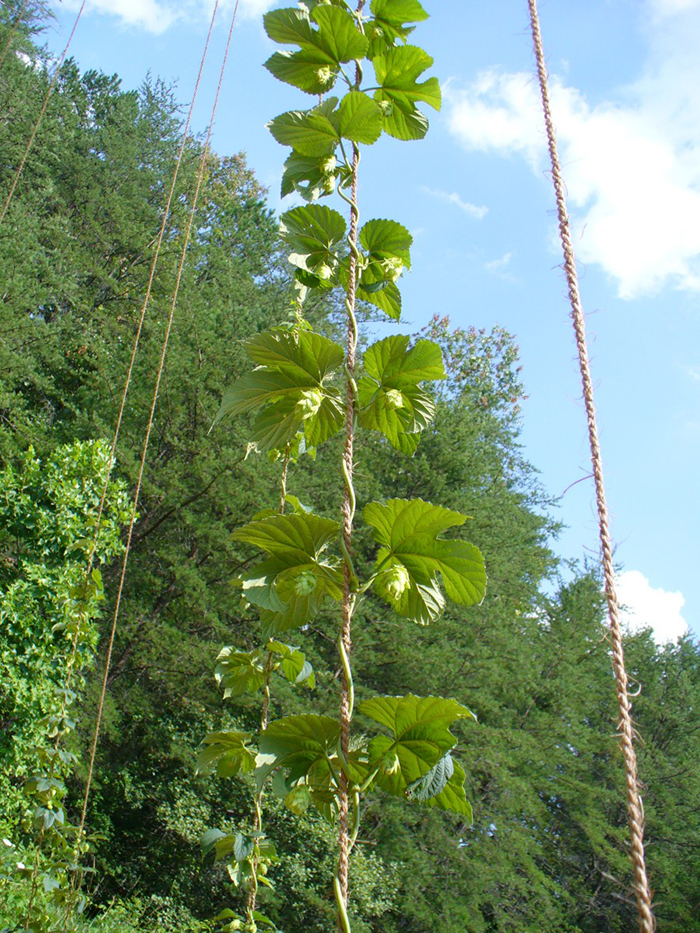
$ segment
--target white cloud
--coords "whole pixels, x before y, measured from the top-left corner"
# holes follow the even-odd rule
[[[659,644],[677,640],[688,632],[688,626],[682,615],[682,611],[685,601],[681,592],[670,592],[663,589],[652,587],[649,581],[640,571],[632,570],[620,574],[617,579],[618,602],[621,608],[621,620],[630,631],[652,628],[654,640]]]
[[[487,206],[478,206],[465,201],[455,192],[451,193],[423,186],[424,191],[434,197],[447,203],[453,204],[474,218],[479,220],[483,219],[488,212]]]
[[[667,284],[700,291],[700,163],[700,100],[695,90],[700,82],[700,0],[649,0],[647,7],[661,19],[650,35],[649,60],[638,82],[618,93],[617,98],[592,105],[583,93],[555,76],[551,79],[551,99],[572,218],[577,228],[576,245],[580,261],[598,264],[617,281],[620,297],[629,298],[655,293]],[[450,129],[467,149],[507,154],[523,158],[539,177],[549,167],[538,86],[532,73],[508,73],[492,70],[481,73],[467,88],[448,87]]]
[[[179,21],[211,16],[214,0],[182,0],[178,2],[171,0],[89,0],[85,10],[115,17],[122,25],[142,29],[155,34],[162,33]],[[239,0],[239,14],[241,18],[254,19],[259,17],[274,5],[275,0]],[[219,15],[232,12],[235,0],[226,0],[220,3]],[[79,9],[81,0],[69,0],[66,5],[71,9]]]
[[[508,252],[499,258],[485,263],[485,269],[490,272],[496,273],[501,272],[509,266],[513,253]]]

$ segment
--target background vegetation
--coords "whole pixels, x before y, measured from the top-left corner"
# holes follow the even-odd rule
[[[358,933],[423,933],[439,924],[444,933],[614,933],[635,928],[626,855],[623,774],[615,740],[614,699],[600,588],[594,572],[558,565],[553,507],[518,446],[520,386],[516,345],[505,332],[454,331],[437,319],[430,329],[444,347],[450,377],[440,390],[438,416],[411,460],[394,452],[378,437],[364,443],[356,481],[360,498],[420,496],[473,516],[468,537],[483,550],[489,572],[489,596],[478,610],[450,610],[430,628],[397,638],[397,625],[378,604],[364,603],[354,663],[364,692],[448,693],[475,711],[480,723],[458,727],[475,823],[386,800],[368,812],[352,873]],[[245,370],[240,340],[288,317],[291,291],[265,195],[242,155],[211,159],[195,240],[189,254],[153,438],[115,654],[88,825],[100,835],[84,926],[105,931],[201,931],[230,899],[225,875],[201,859],[200,837],[207,828],[236,826],[249,812],[250,788],[241,782],[195,777],[196,749],[205,733],[223,723],[254,724],[259,713],[251,700],[222,701],[213,679],[214,660],[223,644],[253,645],[252,622],[232,581],[247,552],[230,535],[274,496],[276,470],[259,457],[245,457],[246,425],[232,420],[208,434],[224,388]],[[16,929],[25,895],[13,867],[34,846],[22,791],[47,704],[60,681],[62,592],[79,562],[104,464],[98,449],[78,442],[110,439],[182,123],[173,91],[152,79],[137,92],[123,92],[117,79],[67,63],[0,236],[0,658],[4,664],[0,681],[0,836],[14,844],[0,846],[0,928]],[[690,639],[661,648],[644,632],[627,639],[629,671],[644,687],[635,705],[647,822],[648,856],[661,930],[670,933],[700,930],[700,774],[700,650]],[[158,275],[118,451],[109,527],[100,555],[109,614],[125,489],[132,488],[199,145],[191,139]],[[264,908],[287,933],[326,933],[332,926],[332,864],[325,825],[309,817],[301,847],[298,821],[273,802],[271,833],[281,852],[277,891],[267,894]],[[6,192],[46,88],[46,73],[11,54],[0,71],[0,191]],[[304,633],[304,649],[318,673],[316,704],[334,706],[334,637],[322,620]],[[104,647],[95,628],[96,667],[86,653],[74,751],[85,758]],[[294,483],[321,513],[336,514],[329,449],[311,470],[297,466]],[[284,689],[275,694],[275,714],[295,713],[300,700]],[[77,808],[85,775],[80,766],[68,785],[68,808]],[[334,334],[334,308],[318,306],[314,324]],[[35,35],[20,38],[30,62],[44,60]],[[4,46],[12,6],[0,11],[0,48]]]

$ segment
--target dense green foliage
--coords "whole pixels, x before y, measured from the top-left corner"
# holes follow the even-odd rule
[[[517,350],[507,333],[457,332],[437,320],[426,336],[442,344],[448,378],[437,385],[435,418],[412,458],[392,449],[377,433],[365,432],[356,485],[359,500],[424,498],[469,516],[468,537],[482,550],[489,570],[489,595],[469,616],[454,606],[428,628],[409,629],[373,597],[360,608],[354,654],[359,703],[376,694],[449,694],[479,717],[454,726],[475,823],[380,795],[368,802],[352,868],[355,933],[423,933],[439,924],[446,933],[601,933],[634,929],[634,906],[629,902],[622,770],[614,736],[614,698],[598,581],[587,572],[558,587],[549,504],[519,449]],[[212,675],[222,644],[255,651],[257,618],[231,580],[249,567],[253,550],[231,536],[277,495],[280,465],[244,455],[252,421],[246,412],[208,432],[226,387],[249,368],[241,341],[289,318],[290,278],[262,192],[241,156],[211,160],[198,234],[188,261],[156,426],[116,648],[88,828],[100,834],[85,926],[111,933],[206,930],[212,917],[235,900],[223,871],[202,860],[200,839],[212,827],[227,833],[249,820],[251,795],[245,782],[195,775],[198,747],[206,731],[259,727],[259,702],[233,693],[222,706]],[[0,464],[8,490],[29,470],[36,490],[25,504],[26,524],[74,512],[65,491],[67,444],[96,437],[110,440],[181,122],[171,92],[156,83],[126,94],[115,79],[69,66],[65,68],[8,218],[0,229]],[[661,929],[675,933],[698,930],[700,651],[690,639],[660,649],[645,633],[627,639],[628,666],[644,688],[635,705],[647,820],[648,858]],[[270,795],[266,829],[277,844],[276,891],[262,895],[261,906],[287,932],[328,933],[333,923],[331,831],[308,811],[302,821]],[[15,664],[2,674],[2,833],[14,833],[27,805],[20,792],[48,689],[44,674],[20,683],[3,598],[0,652]],[[117,473],[132,487],[187,199],[198,145],[191,142],[117,454]],[[0,191],[6,191],[47,77],[10,56],[0,71]],[[68,579],[79,561],[56,541],[43,557],[28,529],[20,540],[3,511],[0,553],[3,592],[21,586],[15,561],[50,561],[52,578]],[[321,614],[304,633],[303,653],[315,670],[314,706],[334,716],[338,670],[332,631]],[[337,516],[340,494],[332,480],[338,443],[331,439],[312,468],[304,459],[293,470],[294,487],[323,516]],[[41,629],[31,639],[33,663],[54,678],[51,629],[61,609],[53,587],[21,611],[21,626]],[[300,714],[307,705],[308,691],[277,677],[271,706],[274,717]],[[74,752],[88,744],[97,675],[88,674]],[[1,890],[0,926],[16,929],[24,909]],[[8,709],[23,704],[25,731],[9,751]],[[358,572],[368,570],[376,549],[365,531],[356,543]],[[67,808],[74,820],[84,775],[80,767],[67,786]],[[321,305],[310,317],[316,329],[335,338],[334,317]],[[21,856],[3,844],[0,854],[0,882]],[[103,566],[108,616],[117,567]],[[37,477],[35,462],[65,466]],[[17,842],[30,851],[36,833],[30,828]]]

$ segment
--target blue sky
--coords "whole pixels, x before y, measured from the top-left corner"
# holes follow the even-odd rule
[[[700,0],[541,0],[540,13],[552,84],[552,101],[569,195],[589,333],[621,596],[636,624],[652,624],[660,641],[688,628],[700,636],[700,574],[697,569],[698,463],[700,456],[700,104]],[[552,497],[563,496],[556,515],[567,525],[557,549],[567,559],[597,553],[597,528],[583,408],[556,229],[525,0],[475,3],[464,0],[423,0],[432,18],[419,28],[415,41],[432,55],[446,95],[443,111],[431,116],[431,131],[424,144],[381,142],[363,158],[361,192],[372,215],[398,219],[415,234],[413,269],[403,285],[406,326],[416,330],[434,314],[449,315],[455,325],[485,327],[501,324],[518,337],[528,400],[524,405],[523,436],[526,451]],[[89,0],[71,51],[82,67],[119,73],[126,87],[138,87],[147,71],[178,84],[179,99],[188,104],[212,7],[210,0]],[[264,9],[294,4],[242,0],[213,146],[221,155],[245,150],[275,209],[284,152],[266,132],[265,122],[283,110],[308,106],[309,98],[275,81],[261,66],[273,50],[260,25]],[[232,8],[231,0],[223,7],[194,124],[201,131],[207,122]],[[57,26],[46,35],[50,47],[60,52],[74,19],[79,0],[56,4]]]

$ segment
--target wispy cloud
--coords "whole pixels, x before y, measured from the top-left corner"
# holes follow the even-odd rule
[[[581,261],[600,264],[617,282],[621,297],[631,298],[656,292],[668,284],[690,290],[700,290],[700,176],[700,101],[694,91],[700,81],[700,0],[650,0],[643,6],[658,22],[651,31],[648,62],[636,83],[620,91],[617,98],[592,105],[581,92],[554,75],[551,85],[552,105],[573,218],[578,228],[577,247]],[[448,89],[448,118],[452,132],[467,149],[493,152],[523,158],[540,178],[548,163],[538,89],[532,73],[508,73],[489,69],[460,91],[453,83]]]
[[[462,199],[460,195],[455,192],[452,193],[423,186],[423,190],[430,195],[446,203],[453,204],[473,218],[480,220],[484,218],[488,212],[488,208],[484,206],[477,206]]]
[[[648,579],[638,569],[621,573],[617,579],[618,598],[621,608],[621,618],[630,632],[650,628],[657,644],[675,641],[688,632],[688,625],[681,613],[685,602],[682,592],[670,592],[663,589],[653,587]]]
[[[513,253],[507,252],[502,257],[485,263],[484,268],[488,271],[494,273],[502,272],[510,265]]]

